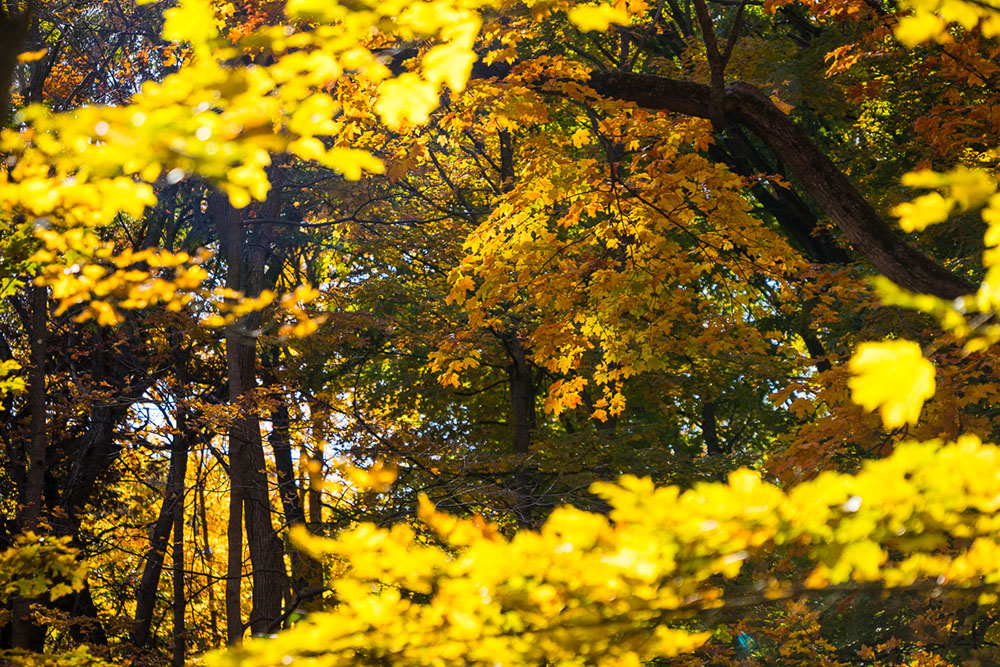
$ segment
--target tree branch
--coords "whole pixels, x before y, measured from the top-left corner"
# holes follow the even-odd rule
[[[800,183],[837,225],[854,246],[875,268],[906,289],[952,299],[974,292],[975,286],[967,280],[950,272],[911,246],[877,214],[873,208],[829,158],[790,117],[775,106],[768,96],[752,85],[736,82],[724,89],[725,117],[729,122],[741,124],[767,144]],[[603,96],[631,102],[643,108],[662,110],[700,118],[712,118],[712,91],[708,85],[616,70],[591,73],[590,86]]]

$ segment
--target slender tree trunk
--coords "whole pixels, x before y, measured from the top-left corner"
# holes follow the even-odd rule
[[[186,425],[182,421],[183,412],[178,417],[178,428],[180,435],[175,441],[179,442],[178,448],[172,454],[172,468],[174,456],[179,459],[175,500],[173,506],[173,648],[172,667],[183,667],[185,660],[185,638],[186,634],[185,619],[184,566],[184,491],[188,450],[186,438]]]
[[[300,503],[292,457],[289,430],[289,412],[285,396],[279,396],[278,404],[272,412],[272,428],[269,440],[274,452],[280,497],[288,525],[297,525],[305,523],[304,511]]]
[[[31,419],[29,443],[26,452],[28,463],[23,500],[23,509],[17,522],[21,531],[33,531],[38,527],[43,500],[47,442],[47,414],[46,371],[48,298],[46,286],[32,286],[30,290],[31,316],[29,338],[31,366],[29,372],[28,402]],[[41,651],[45,630],[31,621],[30,614],[31,600],[18,596],[13,599],[11,625],[11,639],[13,647]]]
[[[308,493],[308,523],[310,530],[314,532],[318,531],[323,520],[321,491],[318,485],[319,477],[313,480],[313,475],[310,473],[310,483]],[[323,461],[323,454],[321,448],[315,448],[311,455],[312,460],[322,465]]]
[[[176,526],[177,516],[183,517],[183,501],[189,442],[189,435],[184,407],[179,406],[176,421],[177,434],[172,443],[170,464],[164,497],[154,527],[136,599],[136,612],[133,626],[132,641],[138,647],[144,647],[148,641],[164,560],[171,524],[175,525],[175,538],[174,555],[176,559]]]
[[[823,372],[831,370],[832,366],[830,362],[825,348],[817,336],[812,332],[804,328],[799,332],[805,343],[806,348],[818,371]]]
[[[277,397],[278,403],[271,413],[272,426],[269,440],[274,454],[280,496],[285,517],[285,523],[289,526],[306,525],[306,519],[296,479],[291,453],[289,409],[286,396],[282,393]],[[317,578],[319,563],[289,546],[290,555],[291,575],[290,581],[294,598],[298,598],[305,590],[310,589]],[[272,379],[272,387],[276,384]]]
[[[235,480],[235,475],[231,474],[231,483],[227,531],[227,568],[225,594],[227,643],[231,645],[239,644],[242,640],[244,628],[242,618],[242,592],[241,588],[243,563],[243,500],[241,491]]]
[[[17,57],[23,49],[31,19],[33,4],[29,2],[25,10],[16,14],[6,9],[0,12],[0,70],[0,125],[6,127],[10,121],[12,109],[11,100],[11,88],[14,70],[18,62]]]
[[[99,480],[110,470],[121,451],[121,443],[115,436],[117,426],[122,423],[131,405],[140,399],[155,378],[152,374],[134,378],[133,369],[145,362],[130,352],[114,351],[110,370],[102,373],[98,380],[102,380],[118,388],[114,400],[97,403],[90,408],[88,429],[80,438],[64,445],[64,449],[75,452],[75,460],[62,486],[60,502],[60,516],[54,518],[53,523],[57,533],[63,535],[74,535],[79,524],[77,513],[83,509],[91,498]],[[98,345],[98,354],[108,345]],[[102,364],[94,363],[95,368]]]
[[[28,465],[24,498],[24,507],[20,523],[21,530],[33,530],[37,527],[43,502],[44,479],[46,466],[47,430],[46,362],[47,346],[47,323],[48,303],[47,288],[43,286],[34,286],[30,288],[31,300],[31,312],[30,352],[31,366],[29,373],[29,405],[31,420],[29,447],[27,451]]]
[[[162,503],[160,511],[154,525],[140,583],[139,589],[136,594],[136,611],[133,625],[132,640],[136,646],[141,647],[147,643],[154,610],[158,585],[164,561],[164,557],[172,519],[172,507],[174,503],[172,479],[167,480],[168,489]],[[173,473],[173,464],[170,471]]]
[[[215,588],[213,580],[214,576],[214,569],[212,565],[214,555],[210,546],[207,518],[207,511],[205,499],[205,491],[203,483],[196,488],[197,506],[202,542],[201,548],[202,560],[209,582],[207,589],[211,633],[213,645],[217,645],[220,640],[218,621],[218,616],[216,608]],[[199,465],[203,464],[199,456]]]
[[[532,433],[536,426],[535,402],[536,390],[527,361],[526,353],[515,331],[508,331],[501,336],[501,342],[510,360],[507,367],[513,429],[513,452],[522,456],[515,474],[515,510],[519,523],[525,527],[533,526],[531,507],[537,503],[531,488],[530,474],[526,467],[531,444]],[[514,188],[516,179],[514,141],[513,135],[506,130],[499,132],[500,175],[500,192],[509,192]]]
[[[721,448],[717,432],[716,402],[708,400],[702,400],[702,407],[701,426],[708,456],[722,454],[724,450]]]
[[[107,635],[103,627],[98,621],[98,612],[88,583],[85,582],[84,587],[81,591],[65,596],[56,601],[55,606],[70,616],[69,627],[69,633],[74,642],[103,646],[108,644]]]
[[[323,512],[321,484],[324,475],[310,466],[306,470],[306,477],[298,482],[298,505],[303,514],[306,527],[310,533],[316,534],[321,531],[323,520]],[[322,563],[300,552],[301,568],[297,574],[300,588],[296,590],[296,606],[307,611],[321,610],[324,603],[321,596],[314,592],[324,589],[324,575]],[[325,439],[322,422],[317,416],[323,412],[317,401],[310,400],[309,407],[312,418],[311,429],[312,443],[322,443]],[[300,458],[316,464],[322,469],[324,458],[322,446],[310,446],[303,443],[299,450]]]

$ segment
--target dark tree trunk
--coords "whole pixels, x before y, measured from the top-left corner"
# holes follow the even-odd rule
[[[185,619],[184,566],[184,486],[188,451],[185,425],[182,420],[182,414],[178,414],[179,435],[176,439],[177,447],[172,454],[171,467],[174,468],[173,461],[175,457],[179,459],[173,509],[173,647],[172,663],[173,667],[183,667],[185,660]]]
[[[28,3],[26,10],[19,13],[13,13],[6,9],[9,5],[5,5],[0,11],[0,69],[0,124],[5,127],[9,124],[12,112],[11,97],[11,87],[15,67],[18,63],[18,56],[23,49],[31,19],[31,11],[32,3]]]
[[[774,218],[785,232],[799,247],[810,262],[822,264],[846,264],[849,260],[847,253],[837,245],[825,229],[818,227],[818,219],[809,206],[793,190],[783,187],[769,187],[761,183],[755,183],[749,189],[764,210]],[[736,173],[745,177],[766,173],[787,176],[781,166],[770,164],[739,126],[731,126],[708,151],[714,159],[725,163]]]
[[[285,397],[281,396],[278,400],[278,404],[272,412],[272,429],[269,440],[274,452],[280,496],[284,513],[288,525],[297,525],[305,523],[304,510],[301,506],[291,454],[291,447],[289,433],[289,416],[288,407]]]
[[[717,428],[716,405],[715,401],[706,400],[702,400],[701,421],[702,432],[706,447],[707,454],[711,456],[724,453],[718,437]]]
[[[116,428],[126,416],[131,405],[140,399],[155,378],[149,375],[135,375],[135,369],[142,367],[144,362],[131,351],[115,351],[109,368],[96,378],[116,387],[115,400],[94,405],[90,410],[88,428],[82,436],[64,448],[75,453],[75,458],[72,468],[63,483],[59,500],[62,517],[53,521],[57,531],[64,535],[74,535],[77,527],[76,513],[88,502],[98,482],[107,472],[116,460],[122,448],[115,437]],[[98,346],[98,354],[103,354],[104,342]],[[141,340],[135,332],[133,340]]]
[[[832,367],[824,346],[815,334],[805,329],[801,334],[805,343],[806,348],[810,356],[815,363],[816,369],[821,372],[829,371]]]
[[[252,632],[263,633],[281,614],[285,575],[283,557],[283,546],[271,522],[271,509],[267,486],[266,467],[256,407],[249,404],[250,394],[253,388],[255,349],[239,342],[230,336],[228,354],[231,376],[231,402],[243,405],[240,413],[230,431],[230,458],[232,485],[238,489],[242,500],[248,547],[251,561],[253,590],[250,626]]]
[[[502,343],[508,355],[510,362],[507,367],[513,429],[512,440],[513,452],[520,456],[514,479],[515,514],[520,525],[524,527],[534,526],[533,510],[538,500],[532,488],[531,475],[527,467],[533,431],[536,427],[535,398],[535,388],[525,351],[515,332],[509,332],[502,337]]]
[[[291,453],[289,409],[286,396],[282,394],[277,397],[278,403],[271,413],[272,428],[269,439],[274,454],[280,497],[287,526],[306,525],[306,519],[293,465]],[[304,591],[314,588],[318,579],[321,583],[321,565],[295,549],[290,549],[291,586],[294,599],[298,599]]]
[[[230,403],[241,407],[230,429],[229,455],[231,480],[230,551],[227,590],[227,624],[229,643],[235,643],[242,638],[242,623],[239,606],[239,581],[242,571],[242,542],[239,527],[239,506],[242,505],[252,570],[252,605],[249,623],[252,633],[264,633],[280,618],[286,575],[283,557],[283,546],[272,525],[265,464],[258,412],[252,395],[257,383],[256,350],[256,331],[260,321],[259,313],[250,313],[225,328]],[[254,239],[254,243],[247,243],[241,213],[230,206],[222,195],[214,195],[210,203],[228,268],[227,286],[254,298],[261,293],[265,266],[264,239]]]
[[[205,498],[204,485],[200,483],[196,489],[198,515],[201,532],[201,552],[203,564],[209,577],[214,577],[212,563],[214,555],[210,546]],[[219,644],[220,636],[214,586],[210,584],[207,588],[209,610],[210,628],[213,645]]]
[[[89,583],[85,583],[84,589],[65,596],[55,602],[54,606],[61,610],[71,617],[69,624],[69,633],[74,642],[101,646],[107,645],[108,641],[107,635],[102,626],[98,621],[98,612],[89,587]]]
[[[243,539],[243,498],[239,487],[235,482],[235,475],[231,474],[231,486],[227,530],[227,564],[225,596],[227,643],[231,645],[239,644],[242,640],[244,628],[242,617],[241,601],[242,595]]]
[[[106,358],[104,341],[99,331],[90,366],[94,379],[118,388],[114,402],[98,403],[90,408],[86,430],[82,435],[52,444],[50,448],[72,458],[73,463],[65,479],[57,480],[47,474],[45,462],[50,446],[47,440],[45,417],[47,402],[44,385],[45,345],[45,323],[47,316],[47,296],[44,288],[32,288],[33,312],[25,325],[27,330],[36,332],[28,337],[41,342],[32,351],[32,369],[28,379],[33,386],[29,391],[29,409],[34,423],[25,454],[29,461],[24,485],[26,516],[30,522],[36,521],[43,511],[49,512],[47,519],[57,535],[76,538],[79,527],[77,514],[91,498],[99,480],[112,466],[121,448],[115,437],[115,428],[125,416],[131,404],[140,398],[153,379],[149,376],[135,374],[135,369],[143,365],[125,345],[120,346],[115,350],[109,367],[104,363]],[[68,594],[51,605],[76,617],[69,627],[70,635],[92,644],[106,644],[107,637],[97,618],[96,611],[89,589],[85,587],[82,591]],[[16,613],[13,626],[20,622],[24,613]],[[35,635],[34,645],[41,641],[41,632]],[[36,498],[32,503],[26,498]]]
[[[48,302],[47,287],[34,285],[30,290],[31,315],[29,336],[31,366],[29,373],[28,401],[31,420],[29,442],[26,450],[27,460],[27,471],[23,496],[23,508],[17,521],[20,531],[32,531],[36,529],[41,516],[46,466],[47,432],[46,360],[47,346]],[[40,651],[44,642],[45,630],[30,619],[30,605],[32,600],[17,596],[13,599],[11,619],[11,642],[13,647],[36,651]]]
[[[311,482],[308,491],[308,524],[312,532],[317,532],[321,528],[323,520],[322,503],[322,496],[321,491],[318,485]],[[323,460],[322,450],[317,448],[312,451],[312,460],[322,464]]]
[[[518,454],[528,454],[530,450],[531,435],[536,425],[535,402],[535,389],[523,346],[515,334],[505,335],[502,342],[510,360],[507,367],[513,422],[513,451]]]
[[[47,328],[48,299],[46,286],[34,286],[30,288],[31,298],[31,311],[29,392],[28,400],[31,418],[30,438],[27,452],[28,466],[25,489],[23,500],[24,506],[20,522],[20,530],[34,530],[38,524],[43,503],[44,480],[46,467],[47,431],[46,359],[48,335]]]
[[[171,526],[176,523],[176,516],[183,516],[183,501],[189,442],[189,436],[184,408],[179,407],[176,419],[177,434],[172,443],[170,464],[164,496],[159,513],[155,522],[136,600],[136,612],[133,626],[132,641],[138,647],[144,647],[148,641],[167,544]],[[176,544],[174,554],[176,558]]]

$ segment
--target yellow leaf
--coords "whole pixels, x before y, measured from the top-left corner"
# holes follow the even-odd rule
[[[568,11],[568,19],[582,31],[606,31],[611,24],[624,25],[629,23],[629,16],[624,9],[613,7],[605,2],[598,5],[589,5],[574,7]]]
[[[18,60],[21,62],[33,62],[39,60],[44,57],[48,50],[47,48],[45,48],[34,51],[23,52],[18,55]]]
[[[452,43],[439,45],[431,48],[422,59],[422,63],[425,76],[432,84],[437,85],[443,81],[454,91],[459,92],[463,90],[470,74],[475,58],[474,53],[458,44]]]
[[[223,326],[228,322],[225,318],[217,314],[213,314],[208,317],[204,322],[205,326],[214,328]]]
[[[55,600],[66,595],[73,593],[74,591],[73,587],[64,583],[60,583],[54,585],[50,590],[50,599]]]
[[[164,25],[162,34],[165,39],[180,42],[189,42],[197,55],[202,56],[207,56],[210,50],[210,42],[218,36],[215,18],[210,4],[205,0],[181,0],[177,7],[169,9],[164,12]]]
[[[948,182],[950,186],[950,197],[955,200],[962,210],[967,210],[981,206],[997,191],[997,182],[984,170],[959,167],[948,173]]]
[[[227,194],[231,204],[234,208],[241,209],[249,205],[251,201],[251,197],[247,190],[241,187],[227,183],[220,183],[219,187]]]
[[[377,158],[366,151],[340,147],[333,147],[318,161],[322,164],[340,172],[349,180],[356,180],[360,178],[363,171],[379,174],[384,172],[384,164]]]
[[[892,213],[899,218],[900,227],[906,232],[921,231],[931,224],[944,221],[951,212],[953,205],[953,200],[944,198],[940,193],[934,192],[919,197],[911,202],[904,202],[893,208]]]
[[[942,3],[940,7],[941,16],[943,20],[961,25],[966,30],[971,30],[979,22],[980,16],[984,13],[981,8],[970,2],[952,1]]]
[[[911,48],[922,42],[932,39],[940,41],[950,41],[945,21],[935,14],[925,10],[918,10],[913,15],[901,18],[895,29],[896,37],[905,45]]]
[[[580,148],[588,142],[589,142],[591,136],[588,130],[582,128],[573,133],[571,139],[574,147]]]
[[[407,72],[394,79],[385,82],[382,86],[376,110],[389,129],[399,130],[405,120],[415,124],[421,124],[427,121],[431,112],[435,109],[438,103],[437,93],[433,84],[423,80],[413,72]]]
[[[346,471],[350,479],[356,487],[383,493],[389,490],[397,477],[397,471],[395,467],[387,464],[380,459],[367,469],[348,467]]]
[[[888,340],[883,342],[861,344],[849,363],[849,369],[854,376],[847,381],[854,401],[870,412],[878,408],[885,428],[894,428],[918,422],[923,402],[933,396],[935,389],[935,371],[933,365],[923,356],[919,346],[915,342],[903,340]]]

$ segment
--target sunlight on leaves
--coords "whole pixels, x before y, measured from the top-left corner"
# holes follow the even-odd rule
[[[879,410],[884,426],[889,429],[917,423],[923,403],[933,396],[935,391],[934,367],[923,355],[919,346],[912,341],[894,340],[877,343],[862,343],[848,364],[853,376],[848,382],[853,401],[869,411]]]

